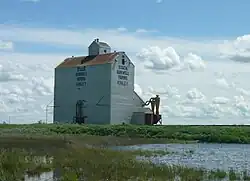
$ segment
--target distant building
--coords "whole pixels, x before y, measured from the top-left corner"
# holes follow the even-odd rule
[[[108,44],[95,39],[88,48],[89,56],[71,57],[66,59],[55,68],[54,106],[54,116],[53,121],[60,123],[69,123],[73,122],[91,124],[120,124],[124,123],[131,124],[149,124],[152,120],[154,116],[149,108],[144,108],[145,103],[134,90],[134,75],[135,67],[125,52],[111,52],[111,48]]]

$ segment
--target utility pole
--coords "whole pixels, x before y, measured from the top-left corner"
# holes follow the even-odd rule
[[[48,120],[48,111],[49,107],[54,107],[52,108],[58,107],[60,106],[50,105],[54,100],[51,100],[46,106],[45,110],[46,112],[46,119],[45,123],[47,124]]]
[[[46,123],[47,125],[48,117],[48,109],[50,106],[50,104],[54,101],[52,100],[47,104],[45,110],[46,108]]]

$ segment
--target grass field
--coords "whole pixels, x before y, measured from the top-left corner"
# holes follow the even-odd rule
[[[47,135],[56,134],[84,135],[107,136],[125,137],[134,138],[145,138],[171,140],[176,140],[193,141],[213,143],[250,143],[250,126],[170,126],[146,126],[124,125],[102,125],[104,126],[96,125],[74,125],[66,124],[62,125],[44,124],[33,124],[31,125],[0,125],[1,134],[32,134],[32,135],[37,134]]]
[[[157,143],[199,141],[208,142],[249,143],[249,137],[250,127],[246,126],[157,126],[153,127],[147,126],[134,126],[130,125],[104,126],[91,125],[87,126],[73,125],[57,125],[35,124],[33,125],[1,125],[0,128],[0,180],[10,181],[17,180],[22,180],[25,174],[31,176],[38,175],[43,172],[55,170],[59,171],[60,180],[67,181],[76,181],[86,179],[89,181],[97,181],[101,180],[120,181],[134,180],[143,181],[147,180],[158,181],[168,180],[173,181],[177,177],[184,181],[217,180],[225,178],[229,180],[239,180],[239,175],[233,170],[228,173],[220,170],[210,171],[202,169],[196,169],[180,166],[155,165],[150,162],[141,162],[136,159],[137,156],[143,156],[147,157],[160,155],[173,154],[167,151],[115,151],[108,148],[108,146]],[[242,177],[246,180],[250,180],[247,172],[243,172]]]

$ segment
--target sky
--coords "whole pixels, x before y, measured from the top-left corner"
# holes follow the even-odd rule
[[[112,50],[125,51],[136,66],[135,87],[136,92],[145,100],[158,93],[162,99],[160,110],[163,116],[163,124],[250,124],[250,85],[248,79],[250,75],[250,28],[248,23],[250,0],[237,1],[213,0],[207,1],[191,0],[187,1],[179,0],[128,0],[124,1],[118,0],[27,0],[0,0],[0,122],[7,120],[13,123],[33,123],[46,118],[46,107],[53,99],[54,77],[54,68],[67,57],[71,56],[86,55],[88,46],[96,37],[112,46]],[[52,122],[52,108],[48,106],[48,122]]]

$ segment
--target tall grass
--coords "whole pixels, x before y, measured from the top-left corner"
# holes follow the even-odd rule
[[[78,181],[82,180],[93,181],[102,181],[106,180],[113,181],[118,181],[139,180],[143,181],[147,180],[156,181],[160,181],[173,180],[178,177],[184,181],[219,180],[229,178],[230,180],[237,179],[236,174],[232,171],[228,173],[219,170],[215,171],[207,171],[203,169],[195,169],[182,166],[155,165],[150,162],[140,162],[136,160],[137,153],[128,151],[121,152],[100,148],[70,148],[66,149],[59,149],[55,152],[49,154],[46,158],[44,162],[36,156],[41,154],[34,152],[27,152],[23,150],[15,149],[3,152],[0,157],[0,180],[11,181],[13,180],[18,181],[23,179],[25,174],[31,176],[37,176],[43,172],[52,170],[56,170],[58,180]],[[54,157],[53,162],[50,161],[50,156]]]

